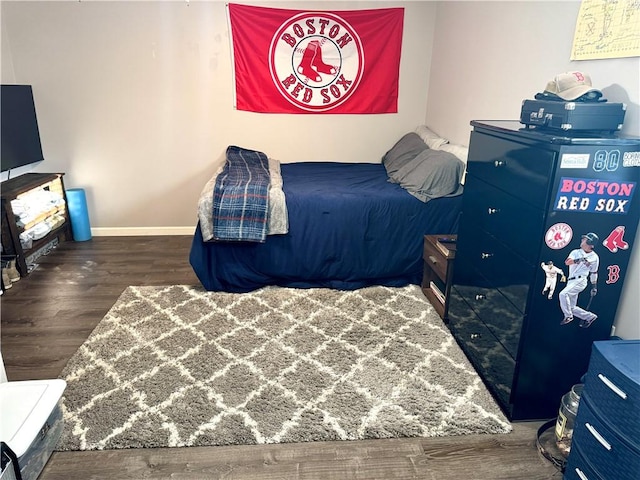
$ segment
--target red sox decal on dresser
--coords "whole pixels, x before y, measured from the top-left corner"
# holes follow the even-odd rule
[[[622,276],[620,264],[610,262],[610,255],[628,251],[630,246],[624,238],[626,229],[625,225],[616,225],[601,242],[597,231],[581,232],[579,248],[572,249],[563,261],[568,270],[566,277],[566,285],[558,295],[560,307],[565,317],[559,325],[567,325],[576,318],[580,319],[579,326],[583,328],[589,328],[598,317],[596,313],[588,311],[598,291],[598,276],[601,257],[596,250],[600,245],[607,249],[600,252],[605,254],[603,259],[607,262],[605,285],[616,284]],[[637,184],[635,181],[609,178],[589,178],[581,176],[562,176],[558,181],[556,197],[553,207],[556,212],[598,214],[625,216],[630,212]],[[569,169],[573,171],[590,168],[599,174],[614,172],[620,167],[627,168],[638,165],[634,162],[630,162],[627,154],[621,155],[619,150],[598,150],[593,156],[572,154],[561,160],[560,168]],[[558,222],[548,228],[545,234],[545,243],[551,250],[561,250],[568,246],[572,239],[574,226],[563,222]],[[551,300],[555,284],[555,277],[559,275],[565,277],[564,269],[557,268],[550,259],[541,265],[545,271],[546,279],[543,293]],[[579,294],[590,286],[589,300],[585,308],[578,306]],[[595,230],[597,225],[608,230],[612,226],[593,221],[591,227]]]
[[[562,177],[554,209],[558,211],[568,211],[600,213],[627,214],[636,186],[635,182],[604,181],[584,178],[578,178]]]
[[[564,318],[559,325],[565,325],[572,322],[575,316],[580,319],[579,326],[583,328],[589,328],[597,318],[597,314],[588,310],[598,290],[597,285],[600,257],[595,250],[599,240],[598,234],[592,232],[581,235],[579,248],[573,249],[565,259],[564,264],[568,269],[566,276],[564,270],[555,266],[551,260],[544,262],[541,266],[545,273],[545,285],[542,292],[549,300],[553,297],[557,276],[562,276],[561,281],[568,283],[559,293],[558,298]],[[567,247],[573,237],[573,230],[571,226],[565,223],[557,223],[548,228],[545,234],[545,243],[551,250],[558,250]],[[601,243],[612,255],[629,249],[629,243],[624,240],[625,225],[617,225]],[[621,267],[617,264],[611,264],[606,267],[607,273],[605,284],[609,285],[617,283],[621,276]],[[583,308],[578,306],[578,295],[588,287],[590,281],[591,287],[587,307]]]
[[[626,250],[629,248],[629,244],[623,239],[625,231],[625,226],[617,226],[602,243],[610,252],[614,254],[621,250]],[[612,284],[617,282],[620,277],[620,267],[617,265],[610,265],[607,267],[608,273],[608,277],[606,281],[607,284]]]
[[[598,235],[592,231],[581,235],[579,248],[571,250],[563,263],[568,267],[567,283],[558,296],[561,311],[565,315],[559,325],[565,325],[573,322],[574,318],[580,319],[579,326],[583,328],[589,328],[597,319],[599,315],[589,310],[592,302],[598,291],[597,286],[598,274],[600,259],[595,249],[599,241]],[[585,290],[590,283],[590,297],[586,308],[578,307],[578,298],[581,292]]]
[[[617,226],[602,243],[611,253],[617,253],[618,249],[627,250],[629,246],[627,242],[623,238],[625,231],[625,226]]]
[[[608,273],[608,277],[606,281],[607,284],[611,284],[615,283],[619,280],[620,276],[620,267],[617,265],[610,265],[607,267]]]

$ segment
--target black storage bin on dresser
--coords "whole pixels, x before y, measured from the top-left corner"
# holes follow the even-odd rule
[[[561,398],[587,371],[592,342],[609,338],[637,229],[640,207],[640,193],[636,192],[640,179],[640,139],[607,134],[555,132],[525,127],[517,121],[473,121],[466,178],[449,309],[449,328],[463,350],[511,420],[549,419],[557,416]],[[578,265],[564,265],[569,254],[582,255],[581,242],[586,233],[593,234],[583,240],[592,244],[599,258],[597,289],[591,293],[594,276],[574,274]],[[572,301],[583,310],[574,310],[573,320],[562,322]],[[595,269],[597,262],[579,258],[577,262]],[[564,311],[559,298],[562,291],[564,304]]]
[[[626,111],[626,105],[621,103],[601,102],[569,102],[534,100],[524,100],[522,105],[520,121],[524,124],[564,130],[573,130],[604,131],[615,132],[622,128]]]
[[[640,340],[595,341],[576,420],[571,449],[565,473],[564,480],[637,480],[640,476]]]

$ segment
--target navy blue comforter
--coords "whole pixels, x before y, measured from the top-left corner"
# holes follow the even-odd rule
[[[247,292],[267,285],[307,288],[312,287],[326,287],[349,290],[371,285],[401,286],[410,283],[419,284],[422,277],[423,234],[455,234],[462,196],[434,199],[425,204],[412,196],[399,186],[388,182],[383,164],[316,162],[281,164],[281,170],[289,217],[289,230],[287,234],[269,236],[265,243],[233,242],[204,242],[198,225],[193,240],[190,255],[190,263],[205,289],[212,291]]]

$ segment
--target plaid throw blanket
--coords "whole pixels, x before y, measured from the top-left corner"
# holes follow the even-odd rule
[[[268,158],[264,153],[245,149],[235,146],[228,146],[226,153],[226,163],[222,172],[217,177],[213,193],[213,235],[216,240],[231,241],[243,241],[264,242],[266,238],[268,217],[268,196],[270,185],[270,179]]]

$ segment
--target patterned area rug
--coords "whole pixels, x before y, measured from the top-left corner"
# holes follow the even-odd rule
[[[416,285],[399,288],[373,287],[352,291],[269,287],[245,294],[210,292],[192,286],[128,287],[65,367],[61,376],[69,383],[61,403],[66,425],[57,450],[84,450],[121,448],[274,443],[509,432],[512,428],[447,329]]]

